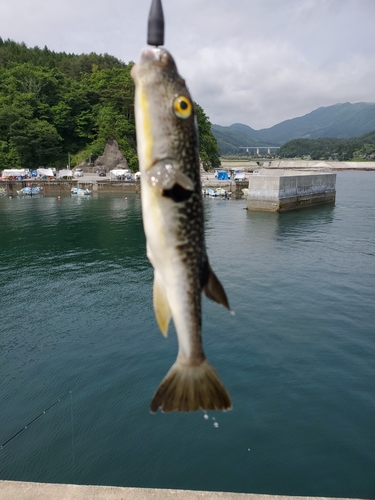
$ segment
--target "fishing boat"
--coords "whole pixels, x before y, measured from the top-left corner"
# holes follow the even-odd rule
[[[82,196],[91,195],[91,190],[87,189],[78,188],[76,187],[72,187],[71,190],[71,194],[77,196]]]
[[[27,195],[29,196],[36,195],[40,194],[42,187],[25,187],[20,190],[17,191],[18,195]]]

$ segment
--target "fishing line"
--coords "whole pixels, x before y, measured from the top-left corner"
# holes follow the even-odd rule
[[[9,443],[19,435],[27,429],[41,417],[44,415],[56,405],[62,401],[62,400],[68,396],[68,394],[72,395],[72,391],[70,391],[67,393],[52,404],[36,417],[28,423],[0,446],[0,450],[1,450]],[[72,434],[73,432],[73,411],[71,407],[72,430]],[[73,465],[74,463],[74,447],[73,449]],[[71,405],[72,403],[72,398],[71,400]],[[74,475],[74,471],[73,469],[73,473]],[[72,443],[73,445],[73,440]]]

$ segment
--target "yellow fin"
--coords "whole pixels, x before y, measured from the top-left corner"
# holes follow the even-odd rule
[[[154,271],[153,297],[153,302],[156,319],[163,336],[167,337],[168,333],[168,328],[170,320],[170,310],[164,286],[158,273]]]
[[[151,411],[155,412],[160,408],[163,412],[182,411],[194,411],[199,409],[208,410],[230,410],[232,406],[230,397],[224,386],[221,382],[214,368],[205,359],[200,365],[191,365],[183,364],[177,359],[158,388],[154,396],[150,406]]]
[[[209,264],[208,265],[208,276],[207,283],[204,285],[203,290],[204,294],[210,299],[222,305],[230,310],[229,303],[224,289],[222,285]]]

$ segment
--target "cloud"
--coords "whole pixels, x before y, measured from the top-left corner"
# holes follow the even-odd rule
[[[375,38],[373,34],[373,20],[375,16],[375,2],[371,0],[283,0],[229,0],[163,0],[166,23],[166,46],[174,56],[181,74],[186,79],[195,100],[202,106],[213,122],[225,125],[240,121],[256,128],[271,126],[283,120],[303,115],[318,107],[343,102],[374,101]],[[146,43],[147,16],[151,0],[108,0],[104,3],[97,0],[14,0],[0,3],[0,36],[33,46],[48,46],[51,50],[79,53],[109,53],[124,61],[137,60],[141,49]]]

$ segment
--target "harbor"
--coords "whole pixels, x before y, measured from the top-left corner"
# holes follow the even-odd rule
[[[258,186],[260,181],[259,176],[261,170],[267,177],[275,177],[290,176],[294,171],[294,175],[318,174],[331,173],[343,171],[375,171],[375,162],[334,162],[287,160],[273,160],[247,161],[239,160],[231,161],[223,159],[221,170],[228,172],[228,177],[224,180],[219,180],[213,170],[209,172],[201,170],[201,180],[202,188],[221,188],[231,193],[235,197],[243,197],[243,189],[248,189],[250,178],[252,184]],[[41,194],[52,194],[61,195],[69,193],[73,187],[90,190],[94,193],[140,193],[140,180],[120,180],[112,178],[108,172],[105,177],[101,177],[87,169],[81,176],[70,179],[61,179],[53,177],[46,179],[36,178],[17,180],[0,180],[0,186],[7,195],[14,195],[20,190],[26,187],[41,187]],[[234,180],[229,174],[236,171],[244,171],[244,179],[240,181]],[[332,191],[332,181],[329,182],[328,191]],[[332,196],[328,196],[327,202],[332,202]],[[254,178],[254,172],[259,178]]]

